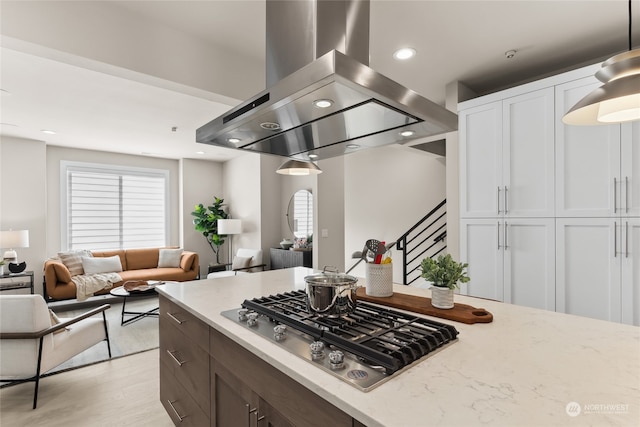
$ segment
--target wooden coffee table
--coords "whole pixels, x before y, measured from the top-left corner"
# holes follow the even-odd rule
[[[153,316],[158,316],[159,307],[157,307],[145,312],[126,311],[126,304],[127,298],[137,298],[145,296],[149,296],[149,294],[156,294],[155,287],[145,291],[134,291],[130,292],[125,289],[123,285],[110,290],[110,294],[114,296],[123,298],[123,302],[121,316],[121,327],[129,323],[140,319],[144,317]],[[125,320],[125,316],[134,316]]]

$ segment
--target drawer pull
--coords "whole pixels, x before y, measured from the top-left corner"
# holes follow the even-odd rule
[[[174,354],[175,351],[173,352],[167,349],[166,351],[176,363],[180,366],[181,366],[187,361],[180,361]]]
[[[167,400],[168,403],[180,422],[182,422],[186,417],[187,419],[187,415],[183,416],[180,415],[176,409],[173,404],[174,402],[175,404],[176,400],[172,401],[171,400]]]
[[[182,321],[175,317],[172,313],[168,312],[167,311],[167,315],[177,323],[180,324],[184,323],[186,321]]]

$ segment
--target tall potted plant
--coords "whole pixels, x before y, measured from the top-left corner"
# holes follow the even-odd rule
[[[228,215],[224,210],[224,200],[215,196],[212,205],[206,207],[202,204],[195,205],[195,210],[190,214],[194,216],[193,222],[196,231],[201,232],[204,236],[212,249],[216,257],[216,263],[220,265],[219,254],[221,245],[224,244],[226,235],[218,235],[218,219],[227,219]]]
[[[432,305],[437,308],[445,309],[449,309],[454,307],[453,297],[454,289],[458,288],[460,282],[465,283],[471,279],[466,275],[466,269],[469,264],[456,262],[449,253],[445,256],[441,255],[435,260],[432,258],[426,258],[421,261],[421,268],[422,272],[421,277],[432,283]]]

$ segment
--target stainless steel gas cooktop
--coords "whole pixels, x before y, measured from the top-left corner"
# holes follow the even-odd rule
[[[242,308],[225,311],[221,314],[270,341],[274,342],[296,355],[365,392],[370,390],[422,360],[427,356],[446,347],[457,340],[458,330],[453,326],[360,301],[353,312],[339,318],[323,317],[308,313],[306,295],[303,290],[285,293],[243,301]]]

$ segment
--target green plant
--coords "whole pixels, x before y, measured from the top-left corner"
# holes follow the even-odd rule
[[[227,219],[228,215],[223,209],[225,200],[214,196],[213,204],[205,208],[203,204],[199,204],[195,206],[195,210],[190,214],[194,216],[193,222],[196,231],[200,232],[203,234],[216,256],[216,263],[220,263],[219,257],[220,247],[225,241],[224,239],[227,235],[219,235],[217,221],[220,219]]]
[[[468,266],[466,263],[459,263],[454,260],[449,253],[445,256],[441,255],[435,260],[432,258],[424,258],[421,263],[422,277],[433,284],[433,286],[444,287],[451,289],[459,288],[458,282],[466,283],[470,280],[465,271]]]

